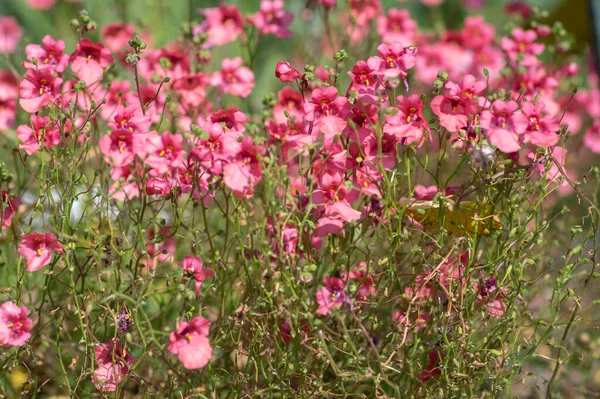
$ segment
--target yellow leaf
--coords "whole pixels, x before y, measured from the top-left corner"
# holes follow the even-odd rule
[[[476,234],[481,235],[489,235],[494,231],[502,228],[502,224],[498,215],[491,204],[487,203],[479,203],[475,201],[462,202],[458,205],[453,201],[446,199],[442,209],[438,201],[410,201],[404,213],[425,227],[431,229],[438,229],[440,224],[439,221],[443,217],[443,226],[450,234],[458,236],[471,236]]]

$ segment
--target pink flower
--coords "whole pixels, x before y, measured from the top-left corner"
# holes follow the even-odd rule
[[[422,371],[420,377],[420,381],[425,382],[433,377],[441,374],[441,370],[440,365],[441,361],[444,357],[444,354],[439,353],[438,350],[434,350],[428,354],[428,363]]]
[[[102,28],[101,33],[103,40],[111,51],[117,53],[123,50],[127,49],[129,40],[135,35],[135,29],[133,25],[121,22],[114,22],[106,25]]]
[[[379,70],[381,66],[381,59],[378,57],[370,57],[367,61],[359,60],[348,74],[352,79],[353,85],[361,87],[370,87],[375,86],[378,80],[376,75]]]
[[[122,81],[114,80],[110,85],[106,91],[97,88],[94,92],[96,98],[96,102],[98,103],[105,99],[106,103],[101,108],[101,115],[104,120],[109,120],[114,114],[117,109],[124,106],[124,104],[139,104],[137,97],[130,91],[131,85],[129,81],[125,80]]]
[[[283,62],[279,61],[277,65],[275,71],[275,77],[283,82],[292,82],[297,79],[302,79],[302,75],[287,62]]]
[[[20,125],[17,129],[17,135],[22,144],[19,144],[19,149],[23,149],[28,155],[32,155],[38,152],[42,146],[43,146],[49,149],[59,144],[60,140],[60,131],[58,126],[48,117],[39,117],[35,115],[31,115],[31,126],[27,125]]]
[[[590,127],[586,132],[583,141],[584,145],[594,153],[600,153],[600,120],[595,120]]]
[[[83,80],[89,86],[98,81],[102,77],[105,68],[109,66],[114,60],[110,50],[99,43],[92,43],[89,39],[85,38],[78,43],[76,51],[70,56],[71,65],[71,69],[76,73],[80,80]]]
[[[57,0],[26,0],[26,2],[32,9],[39,10],[46,10],[50,9],[55,5],[56,1]]]
[[[233,161],[226,164],[223,168],[223,181],[228,188],[237,196],[241,198],[250,198],[253,194],[253,188],[262,178],[262,173],[259,160],[264,153],[264,147],[254,144],[252,137],[244,137],[241,142],[240,150]]]
[[[273,110],[273,117],[278,124],[288,124],[288,118],[286,115],[286,110],[292,120],[293,119],[297,125],[302,125],[305,116],[304,111],[304,105],[301,94],[297,91],[286,85],[278,94],[278,100]]]
[[[21,82],[20,87],[20,99],[19,103],[24,110],[29,113],[33,113],[37,112],[43,107],[54,101],[60,94],[60,86],[62,82],[62,78],[55,78],[49,69],[38,70],[28,69],[26,76]]]
[[[466,126],[470,116],[476,115],[478,105],[474,100],[474,96],[478,96],[482,94],[487,86],[485,82],[477,81],[473,75],[466,75],[461,81],[460,86],[454,82],[448,81],[445,86],[447,94],[438,96],[433,99],[430,106],[434,114],[438,116],[441,125],[451,132],[456,132]]]
[[[178,355],[180,361],[185,368],[190,369],[198,369],[204,367],[210,360],[213,350],[208,339],[210,322],[202,317],[198,316],[193,319],[189,322],[179,322],[177,330],[172,332],[170,336],[170,343],[167,349],[172,353]]]
[[[443,3],[445,1],[443,0],[420,0],[422,4],[427,5],[425,6],[432,7],[437,6]]]
[[[26,56],[29,61],[23,62],[23,66],[28,69],[44,69],[48,68],[53,70],[60,74],[65,70],[69,62],[69,56],[64,53],[65,43],[61,40],[54,40],[51,36],[47,35],[42,39],[42,45],[36,44],[31,44],[26,47]],[[37,66],[33,64],[33,58],[37,59]]]
[[[393,78],[398,77],[405,80],[407,75],[407,71],[415,66],[416,62],[416,55],[417,51],[415,47],[405,47],[399,42],[394,42],[390,45],[385,43],[380,44],[377,48],[378,53],[382,60],[380,67],[384,76]]]
[[[12,302],[4,302],[0,308],[0,347],[17,346],[23,346],[32,334],[29,331],[32,325],[32,320],[28,318],[27,319],[28,309],[24,306],[20,308]]]
[[[109,127],[116,130],[125,129],[137,134],[143,134],[148,133],[151,125],[151,121],[148,116],[144,116],[140,110],[134,106],[128,105],[128,108],[118,108],[113,119],[115,121],[108,123]]]
[[[237,131],[241,133],[245,132],[246,128],[244,124],[248,122],[248,117],[236,107],[230,107],[232,108],[216,110],[210,117],[210,121],[213,123],[220,123],[225,131],[232,129]]]
[[[494,145],[501,151],[505,153],[511,153],[519,151],[521,147],[519,140],[520,135],[524,133],[528,126],[528,122],[527,118],[523,113],[517,112],[519,107],[515,101],[504,102],[500,100],[495,100],[490,110],[483,111],[479,117],[479,121],[482,128],[487,130],[486,137],[489,142]]]
[[[534,43],[537,39],[537,33],[533,30],[524,30],[520,28],[515,28],[512,33],[513,39],[506,37],[502,37],[502,48],[509,56],[512,61],[516,61],[519,55],[523,55],[527,59],[541,54],[545,50],[545,45],[541,43]]]
[[[169,131],[165,131],[161,136],[156,131],[147,135],[143,151],[145,153],[144,162],[161,173],[166,173],[171,169],[180,166],[184,158],[184,151],[182,150],[183,136],[180,134],[173,135]]]
[[[422,113],[424,106],[418,94],[414,94],[406,98],[400,95],[397,99],[398,103],[398,112],[394,115],[389,115],[385,117],[387,122],[384,126],[384,132],[391,135],[395,136],[398,141],[402,144],[407,144],[416,143],[420,147],[424,142],[424,138],[425,132],[429,132],[429,126]]]
[[[345,285],[344,281],[338,278],[328,277],[324,277],[323,280],[324,287],[318,290],[316,294],[316,300],[319,306],[317,310],[317,314],[325,315],[329,314],[332,309],[339,308],[346,302],[352,309],[352,301],[345,291]]]
[[[561,129],[557,117],[548,115],[542,117],[542,112],[545,106],[544,102],[541,101],[536,104],[529,102],[524,102],[522,105],[522,111],[524,116],[528,119],[529,123],[524,135],[524,143],[531,143],[538,146],[543,146],[547,147],[556,145],[560,138],[560,136],[556,133]]]
[[[495,35],[495,27],[491,24],[487,24],[483,16],[469,16],[465,18],[463,30],[460,33],[463,44],[469,48],[481,49],[493,42]]]
[[[92,381],[95,387],[99,390],[107,392],[111,392],[116,391],[118,386],[129,373],[129,367],[135,363],[136,359],[129,354],[126,350],[121,348],[121,342],[117,339],[113,339],[109,343],[97,345],[94,349],[95,356],[99,367],[94,370]]]
[[[250,23],[254,25],[262,35],[271,34],[281,39],[289,38],[293,33],[288,28],[292,22],[295,14],[283,10],[284,4],[284,0],[261,0],[260,7],[260,12],[249,18]]]
[[[29,272],[37,271],[51,262],[53,253],[63,254],[64,245],[60,244],[55,236],[47,231],[44,235],[35,232],[24,235],[18,248],[18,252],[27,262],[26,270]]]
[[[15,17],[6,17],[2,16],[4,17],[0,17],[0,53],[6,53],[10,54],[15,52],[22,35],[22,30]]]
[[[231,94],[235,96],[239,96],[244,98],[249,96],[255,86],[254,77],[254,73],[248,68],[242,66],[243,61],[241,57],[230,59],[226,58],[222,60],[222,67],[221,71],[213,73],[211,81],[211,85],[218,87],[222,92]]]
[[[198,257],[189,256],[185,256],[183,261],[180,265],[184,271],[184,276],[182,280],[182,285],[187,281],[187,277],[194,277],[195,281],[195,287],[196,299],[199,299],[200,290],[203,282],[208,278],[212,278],[215,274],[214,270],[207,268],[203,268],[203,264],[202,260]]]
[[[244,32],[243,18],[238,8],[234,5],[228,6],[222,2],[218,7],[201,10],[198,12],[205,17],[205,21],[193,31],[195,35],[201,31],[207,33],[210,44],[219,46],[236,40]]]
[[[117,129],[99,139],[99,147],[104,156],[105,161],[109,164],[115,167],[121,167],[129,165],[134,161],[136,154],[142,151],[142,139],[127,129]]]
[[[380,0],[351,0],[351,16],[356,20],[356,25],[361,26],[368,25],[371,20],[373,20],[382,13],[382,6]]]
[[[404,9],[401,10],[394,8],[388,10],[387,16],[380,16],[377,20],[377,31],[381,37],[382,42],[391,44],[397,42],[409,44],[414,44],[414,37],[418,26],[416,21],[410,18],[410,13]]]
[[[183,104],[190,108],[197,108],[203,103],[206,97],[206,90],[210,82],[210,78],[205,73],[197,73],[195,74],[191,74],[181,78],[173,82],[173,89],[177,91],[181,96]]]
[[[0,193],[0,217],[1,227],[0,231],[5,229],[11,226],[12,222],[12,217],[21,203],[18,197],[11,198],[9,192],[3,189]]]

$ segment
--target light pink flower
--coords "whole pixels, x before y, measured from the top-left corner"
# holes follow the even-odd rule
[[[118,386],[129,373],[129,367],[135,363],[136,359],[129,354],[125,349],[122,349],[119,339],[113,339],[109,343],[97,345],[94,349],[95,356],[99,367],[94,370],[92,381],[96,388],[101,391],[110,392],[116,391]]]
[[[177,330],[172,332],[170,336],[170,343],[167,348],[171,353],[176,354],[184,367],[188,369],[198,369],[204,367],[210,360],[213,350],[208,339],[210,322],[202,317],[198,316],[193,319],[189,322],[179,322]]]
[[[222,67],[221,71],[213,73],[211,80],[211,85],[217,87],[223,92],[244,98],[250,95],[255,85],[254,78],[254,73],[248,68],[242,66],[243,61],[241,57],[236,57],[231,59],[226,58],[222,60]]]
[[[2,16],[0,19],[0,53],[6,53],[10,54],[15,52],[22,35],[22,30],[15,17],[6,17]]]
[[[23,346],[32,334],[29,331],[32,325],[32,320],[27,317],[28,309],[24,306],[20,308],[12,302],[4,302],[0,308],[0,347],[17,346]]]
[[[377,48],[378,53],[382,60],[380,64],[381,73],[385,76],[394,78],[399,77],[403,80],[405,80],[407,75],[407,71],[415,66],[416,60],[417,49],[411,46],[407,47],[403,46],[400,42],[394,42],[390,45],[385,43],[380,44]]]
[[[128,104],[127,108],[122,107],[117,109],[114,115],[113,121],[108,124],[113,130],[125,129],[137,134],[144,134],[148,133],[151,125],[151,121],[149,117],[143,115],[139,108]]]
[[[110,50],[101,44],[91,42],[89,39],[85,38],[78,43],[76,51],[70,56],[71,68],[77,75],[79,79],[85,81],[88,86],[96,82],[102,77],[105,68],[109,66],[114,60]]]
[[[18,253],[24,257],[27,263],[26,270],[29,272],[33,272],[38,270],[47,265],[51,262],[53,253],[63,254],[64,245],[58,242],[57,238],[52,234],[46,231],[45,235],[44,235],[35,232],[24,235],[18,248]]]
[[[61,40],[54,40],[51,36],[47,35],[42,39],[42,45],[36,44],[31,44],[26,47],[27,62],[23,62],[23,66],[28,69],[51,69],[60,74],[65,70],[69,62],[69,56],[64,53],[65,43]],[[33,58],[35,58],[37,62],[37,66],[33,64]]]

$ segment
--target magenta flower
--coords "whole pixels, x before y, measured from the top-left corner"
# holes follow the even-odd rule
[[[288,29],[294,18],[294,14],[291,12],[283,10],[284,6],[284,0],[261,0],[260,7],[260,12],[249,18],[249,22],[257,28],[262,35],[271,34],[281,39],[284,39],[292,36],[292,31]]]
[[[56,123],[51,121],[50,117],[40,117],[32,114],[31,119],[31,126],[27,125],[20,125],[17,129],[17,135],[22,144],[19,144],[19,149],[24,149],[28,156],[37,153],[40,149],[43,146],[49,149],[59,144],[60,140],[60,131]]]
[[[19,103],[24,110],[29,113],[34,113],[38,111],[43,107],[54,101],[60,94],[60,86],[62,82],[62,78],[54,78],[51,70],[47,69],[40,70],[28,69],[26,76],[21,82],[20,87],[20,99]]]
[[[23,62],[23,66],[28,69],[50,69],[55,71],[60,74],[65,70],[69,62],[69,56],[64,53],[65,43],[61,40],[54,40],[51,36],[47,35],[42,40],[42,45],[36,44],[31,44],[26,47],[26,54],[28,61]],[[33,64],[33,58],[37,59],[37,66]]]
[[[481,127],[487,130],[486,137],[489,142],[494,145],[501,151],[505,153],[511,153],[519,151],[521,147],[519,140],[520,136],[526,131],[529,122],[523,113],[517,112],[519,107],[515,101],[504,102],[500,100],[496,100],[492,105],[491,110],[486,110],[481,113],[479,120]]]
[[[183,261],[180,265],[184,271],[184,276],[182,280],[182,285],[186,282],[188,277],[194,277],[195,281],[195,287],[196,299],[199,299],[199,295],[202,284],[207,278],[212,278],[215,274],[214,270],[207,268],[203,268],[203,264],[202,260],[198,257],[189,256],[185,256]]]
[[[1,227],[0,231],[5,229],[11,226],[12,222],[12,218],[20,204],[20,201],[18,197],[11,198],[9,192],[3,189],[0,193],[0,217]]]
[[[319,306],[317,310],[317,314],[325,315],[329,314],[332,309],[339,308],[346,302],[352,309],[352,301],[345,291],[345,283],[341,279],[332,277],[324,277],[323,280],[324,287],[318,290],[316,294],[316,300]]]
[[[33,272],[38,270],[47,265],[51,262],[53,253],[63,254],[64,245],[58,242],[57,238],[52,234],[46,231],[45,235],[44,235],[35,232],[24,235],[18,248],[18,253],[27,261],[26,270],[29,272]]]
[[[167,348],[172,354],[177,354],[180,361],[185,368],[190,369],[198,369],[204,367],[210,360],[213,350],[208,339],[210,322],[202,317],[198,316],[193,319],[189,322],[179,322],[176,331],[173,331],[170,336],[170,343]]]
[[[245,98],[249,96],[255,86],[254,77],[254,73],[248,68],[242,66],[243,61],[241,57],[236,57],[231,59],[226,58],[222,60],[222,67],[221,71],[213,73],[211,80],[211,85],[219,88],[222,92]]]
[[[6,17],[2,16],[0,19],[0,53],[6,53],[10,54],[15,52],[22,35],[22,30],[15,17]]]
[[[282,82],[292,82],[297,79],[302,79],[302,75],[287,62],[280,61],[277,65],[275,71],[275,77]]]
[[[99,390],[107,392],[111,392],[116,391],[117,387],[129,373],[129,367],[135,363],[136,359],[130,355],[126,350],[121,347],[121,342],[117,339],[113,339],[109,343],[97,345],[94,349],[95,356],[99,367],[94,370],[92,381],[95,387]]]
[[[560,129],[560,125],[556,116],[547,115],[542,117],[542,112],[545,107],[545,103],[541,101],[536,104],[529,102],[522,103],[522,112],[529,122],[528,126],[524,134],[524,143],[531,143],[538,146],[543,146],[547,147],[556,145],[560,138],[561,137],[557,134]]]
[[[28,318],[27,319],[28,309],[24,306],[20,308],[12,302],[5,302],[0,308],[0,346],[4,347],[13,346],[23,346],[30,337],[31,335],[29,331],[32,325],[32,320]]]
[[[225,131],[233,129],[241,133],[245,132],[246,128],[244,124],[248,122],[248,117],[236,107],[231,108],[218,110],[211,115],[209,120],[213,123],[220,123]]]
[[[105,68],[109,66],[114,60],[110,50],[99,43],[92,43],[89,39],[85,38],[78,43],[76,51],[70,56],[71,68],[77,75],[79,79],[85,81],[88,86],[94,84],[102,77]]]
[[[243,33],[244,29],[243,22],[243,18],[238,8],[234,5],[228,6],[222,2],[218,7],[201,10],[198,12],[205,17],[205,21],[195,29],[193,33],[205,32],[208,36],[210,44],[218,46],[234,41]]]

